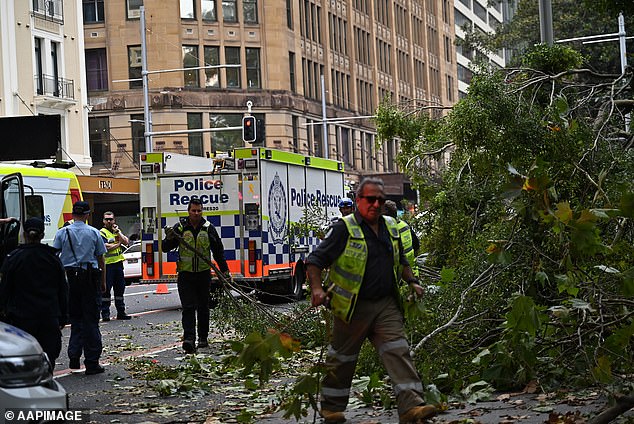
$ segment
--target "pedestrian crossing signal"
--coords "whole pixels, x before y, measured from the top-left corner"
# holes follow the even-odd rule
[[[251,143],[256,141],[257,137],[257,133],[256,120],[254,116],[244,116],[242,122],[242,135],[243,141]]]

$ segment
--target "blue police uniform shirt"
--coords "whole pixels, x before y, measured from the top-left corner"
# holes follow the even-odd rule
[[[74,223],[57,231],[53,243],[54,249],[61,250],[60,259],[64,267],[78,267],[87,268],[86,264],[90,264],[94,268],[98,267],[97,257],[106,253],[106,248],[100,233],[97,229],[81,221],[74,221]],[[70,237],[72,244],[72,250],[67,238]]]

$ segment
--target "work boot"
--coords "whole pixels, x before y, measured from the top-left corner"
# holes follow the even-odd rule
[[[79,358],[71,358],[73,357],[69,358],[69,368],[72,369],[78,369],[81,367]]]
[[[133,318],[131,316],[126,314],[127,313],[119,313],[116,318],[118,320],[129,320]]]
[[[195,344],[194,341],[190,340],[186,340],[182,342],[182,347],[186,354],[191,354],[196,352]]]
[[[198,343],[198,348],[206,348],[210,345],[209,344],[207,340],[208,339],[201,339]]]
[[[437,409],[432,405],[421,405],[409,409],[406,413],[399,417],[399,424],[415,423],[419,423],[419,420],[425,420],[432,417],[436,415]]]
[[[346,420],[345,416],[343,412],[336,411],[331,411],[323,409],[320,411],[320,415],[324,418],[326,424],[336,424],[345,422]]]
[[[102,373],[105,371],[105,368],[99,364],[88,367],[86,367],[85,374],[86,375],[94,375]]]

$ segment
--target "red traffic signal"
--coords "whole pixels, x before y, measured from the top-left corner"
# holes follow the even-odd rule
[[[242,122],[242,137],[244,142],[249,142],[251,143],[255,141],[257,137],[256,120],[254,116],[244,116]]]

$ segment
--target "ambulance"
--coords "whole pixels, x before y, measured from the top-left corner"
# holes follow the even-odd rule
[[[0,177],[16,173],[21,174],[28,201],[30,195],[40,195],[44,201],[44,209],[39,216],[43,217],[45,228],[45,234],[42,243],[51,245],[57,230],[63,226],[64,222],[72,218],[72,207],[73,203],[82,199],[82,193],[76,175],[69,170],[46,167],[36,167],[28,165],[10,164],[0,164]]]
[[[203,216],[216,227],[223,243],[225,254],[234,282],[262,293],[279,295],[294,299],[303,298],[303,287],[306,281],[305,258],[318,244],[323,234],[320,230],[334,217],[339,215],[338,204],[344,195],[344,169],[343,162],[260,147],[235,149],[224,157],[203,158],[164,152],[142,154],[140,166],[140,197],[142,224],[142,282],[151,283],[172,282],[176,280],[177,252],[162,252],[161,245],[165,228],[188,216],[187,209],[190,199],[199,198],[203,207]]]

